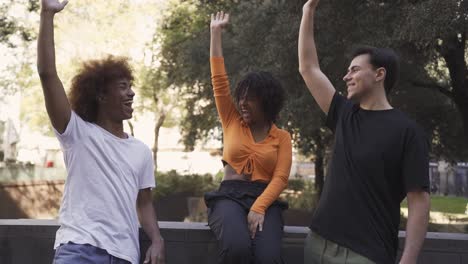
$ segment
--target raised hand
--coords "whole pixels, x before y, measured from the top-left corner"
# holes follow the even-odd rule
[[[320,0],[311,0],[307,1],[304,5],[304,9],[308,8],[309,9],[315,9],[317,7]]]
[[[54,13],[57,13],[63,10],[66,5],[68,4],[68,0],[65,0],[61,2],[57,0],[41,0],[41,7],[42,11]]]
[[[222,57],[222,39],[221,37],[222,33],[222,29],[228,24],[229,20],[229,14],[225,13],[222,11],[211,15],[211,22],[210,26],[211,30],[210,55],[212,57]]]
[[[215,13],[217,14],[211,14],[211,22],[210,26],[212,29],[217,28],[224,28],[229,22],[229,14],[222,11],[220,12]]]

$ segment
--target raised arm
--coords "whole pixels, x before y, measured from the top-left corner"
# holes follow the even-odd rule
[[[210,50],[210,57],[223,57],[222,48],[222,31],[225,26],[229,23],[229,14],[225,13],[221,11],[211,15],[211,20],[210,29],[211,33]]]
[[[335,89],[329,80],[321,70],[319,64],[316,48],[314,37],[314,17],[319,0],[310,0],[303,6],[303,15],[300,27],[298,46],[299,56],[299,70],[309,90],[321,109],[327,114],[335,91]]]
[[[210,52],[211,77],[216,105],[223,127],[223,129],[227,127],[231,121],[236,119],[238,117],[238,113],[231,96],[229,80],[225,68],[222,47],[222,31],[229,21],[229,14],[225,14],[224,12],[217,12],[216,14],[212,14],[210,27],[211,31]]]
[[[68,1],[60,2],[56,0],[42,0],[41,3],[40,26],[38,41],[37,67],[41,82],[45,99],[46,108],[53,127],[59,132],[63,134],[70,119],[71,111],[70,105],[66,96],[63,85],[58,76],[55,63],[54,30],[53,22],[55,14],[63,10]]]

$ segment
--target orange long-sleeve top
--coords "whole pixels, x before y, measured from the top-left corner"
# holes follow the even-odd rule
[[[222,125],[224,135],[223,146],[224,144],[223,157],[223,161],[231,166],[235,170],[237,174],[250,174],[252,181],[260,181],[268,183],[267,187],[264,191],[256,200],[250,210],[264,215],[267,209],[279,196],[283,190],[287,187],[292,161],[292,150],[291,137],[288,131],[280,129],[273,123],[267,137],[262,142],[255,142],[249,127],[243,121],[231,97],[229,81],[225,68],[223,57],[210,57],[212,81],[216,105]]]

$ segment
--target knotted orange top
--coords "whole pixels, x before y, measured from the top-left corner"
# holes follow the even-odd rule
[[[216,105],[222,124],[224,140],[223,161],[231,166],[235,170],[237,174],[244,174],[251,175],[251,181],[261,181],[269,183],[264,192],[260,195],[252,206],[251,210],[259,213],[264,214],[268,207],[278,198],[281,193],[287,186],[292,160],[292,147],[290,134],[286,131],[278,128],[273,124],[267,137],[262,142],[255,142],[249,127],[243,121],[231,97],[228,77],[225,69],[223,57],[210,57],[212,80]]]

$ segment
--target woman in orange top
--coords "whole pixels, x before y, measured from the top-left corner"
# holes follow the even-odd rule
[[[278,81],[267,72],[255,72],[247,74],[238,84],[231,99],[229,82],[224,65],[221,36],[222,30],[228,23],[230,15],[219,12],[211,18],[211,34],[210,57],[212,80],[217,109],[221,120],[224,136],[223,162],[225,175],[218,191],[207,193],[205,198],[209,211],[209,225],[219,241],[219,263],[249,264],[254,263],[283,263],[281,255],[281,242],[283,231],[282,210],[287,209],[287,204],[277,200],[280,194],[287,186],[292,160],[292,151],[291,138],[289,133],[276,127],[274,123],[284,103],[285,93]]]

